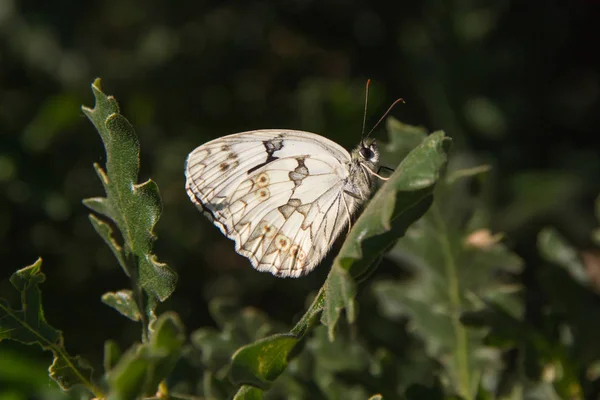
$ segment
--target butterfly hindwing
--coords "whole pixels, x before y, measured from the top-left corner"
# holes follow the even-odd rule
[[[339,145],[320,136],[306,132],[282,130],[261,130],[232,135],[206,143],[192,152],[188,158],[186,169],[186,188],[191,199],[221,230],[225,235],[235,241],[237,252],[249,258],[255,268],[262,271],[268,271],[278,276],[299,276],[311,271],[323,257],[341,230],[349,222],[349,214],[344,204],[343,187],[348,171],[344,164],[351,160],[348,152]]]

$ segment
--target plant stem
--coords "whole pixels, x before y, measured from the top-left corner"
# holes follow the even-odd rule
[[[302,317],[297,323],[289,332],[299,338],[303,337],[313,324],[314,319],[317,314],[322,311],[324,303],[325,297],[325,291],[324,286],[322,286],[309,308]]]
[[[455,357],[456,366],[458,371],[458,385],[460,393],[465,399],[469,400],[473,399],[470,388],[471,379],[469,367],[468,352],[468,343],[467,332],[460,321],[461,305],[460,287],[457,274],[457,270],[451,244],[448,237],[447,228],[442,216],[438,207],[434,204],[432,207],[433,216],[439,232],[439,238],[442,249],[447,279],[448,279],[448,293],[451,305],[451,318],[456,340]]]

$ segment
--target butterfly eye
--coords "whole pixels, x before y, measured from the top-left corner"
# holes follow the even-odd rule
[[[370,160],[374,155],[373,151],[369,148],[365,147],[362,147],[359,151],[359,153],[363,159]]]

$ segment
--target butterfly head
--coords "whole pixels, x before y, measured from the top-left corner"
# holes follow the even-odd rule
[[[357,156],[360,163],[365,163],[374,165],[378,164],[379,160],[379,152],[377,148],[375,139],[371,138],[366,138],[361,141],[355,152]]]

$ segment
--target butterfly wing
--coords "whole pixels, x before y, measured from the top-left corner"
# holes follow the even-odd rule
[[[235,248],[238,253],[249,258],[253,266],[260,271],[268,271],[280,277],[296,277],[309,273],[324,256],[350,218],[344,200],[343,185],[348,176],[347,164],[351,158],[346,150],[334,142],[315,134],[301,131],[279,130],[258,130],[231,135],[211,141],[195,149],[188,157],[186,165],[186,189],[190,198],[196,205],[226,236],[235,241]]]

